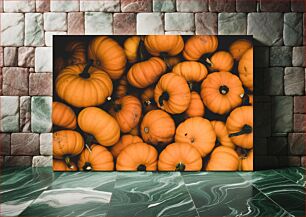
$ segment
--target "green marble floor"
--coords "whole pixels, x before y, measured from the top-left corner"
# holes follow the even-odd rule
[[[0,193],[0,216],[305,216],[305,169],[298,167],[284,169],[260,171],[251,173],[233,172],[170,173],[134,172],[110,172],[106,173],[98,172],[87,173],[79,172],[53,173],[50,168],[29,168],[7,169],[1,172]]]

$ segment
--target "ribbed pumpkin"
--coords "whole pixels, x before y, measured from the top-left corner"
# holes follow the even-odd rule
[[[142,143],[143,141],[140,137],[127,134],[128,135],[123,135],[120,139],[115,145],[111,147],[111,153],[113,154],[114,158],[117,158],[119,154],[123,149],[132,144],[138,143]]]
[[[88,58],[94,61],[94,66],[95,66],[100,69],[107,72],[112,79],[116,79],[120,78],[124,71],[127,60],[126,61],[126,56],[122,47],[114,40],[107,36],[98,36],[93,39],[90,43],[88,49]]]
[[[94,136],[98,143],[104,146],[111,146],[118,142],[120,137],[120,128],[116,120],[110,115],[103,110],[99,108],[93,107],[87,107],[80,112],[78,116],[78,124],[81,129],[85,132],[90,134]]]
[[[165,145],[172,141],[175,131],[175,125],[174,121],[171,116],[167,113],[161,110],[152,110],[145,115],[142,121],[140,129],[143,140],[147,143],[149,143],[155,145]]]
[[[244,53],[239,62],[238,67],[239,76],[244,86],[253,91],[253,48],[250,48]]]
[[[120,98],[126,96],[128,93],[128,82],[126,76],[122,76],[118,82],[118,84],[115,91],[115,96],[116,98]]]
[[[146,48],[148,52],[152,54],[154,56],[159,56],[161,52],[164,52],[171,56],[174,56],[178,54],[183,50],[184,46],[184,42],[182,36],[178,35],[149,35],[145,37],[144,42]]]
[[[89,171],[110,171],[114,170],[114,163],[112,154],[104,147],[99,145],[93,144],[89,147],[91,148],[86,148],[83,150],[81,154],[78,162],[78,166],[80,170]]]
[[[206,168],[207,171],[234,171],[238,170],[239,164],[239,157],[235,150],[232,149],[232,148],[224,146],[220,146],[216,148],[215,148],[212,153],[209,160],[207,165]]]
[[[171,57],[166,57],[164,60],[167,66],[167,67],[171,69],[172,68],[181,61],[179,57],[175,56],[174,57],[170,56]]]
[[[244,171],[253,171],[253,149],[251,149],[247,155],[246,157],[240,157],[241,170]]]
[[[54,133],[53,134],[53,157],[56,159],[61,159],[65,160],[67,167],[71,169],[72,167],[71,163],[70,162],[70,158],[77,155],[81,153],[84,147],[84,141],[82,137],[78,132],[70,130],[62,130]]]
[[[122,132],[126,133],[130,131],[135,127],[136,127],[140,119],[142,111],[142,106],[140,101],[136,97],[129,95],[128,95],[116,100],[115,101],[114,106],[110,112],[117,121],[119,125]]]
[[[61,160],[53,159],[53,171],[77,171],[77,166],[74,164],[76,163],[70,162],[70,167],[68,167],[66,163],[64,162],[66,161]]]
[[[139,127],[139,125],[136,126],[136,127],[132,129],[129,133],[130,134],[134,136],[140,136]]]
[[[201,56],[205,54],[214,52],[217,49],[218,45],[218,39],[216,36],[210,35],[204,35],[200,36],[196,35],[198,36],[191,36],[185,44],[185,46],[183,52],[185,59],[190,60],[196,60],[200,59]]]
[[[244,92],[240,79],[235,75],[229,72],[215,72],[208,75],[206,79],[202,82],[201,89],[201,96],[205,106],[213,112],[222,115],[230,111],[234,108],[238,106],[242,103],[242,99]]]
[[[233,143],[242,148],[249,149],[253,148],[253,106],[244,106],[236,108],[232,111],[227,119],[226,123],[226,127],[228,131],[230,137]]]
[[[207,58],[206,60],[210,65],[210,69],[213,71],[229,71],[233,68],[234,62],[234,60],[232,56],[229,52],[223,51],[219,51],[215,53],[214,53],[210,59]]]
[[[91,68],[89,63],[87,66],[83,65],[75,65],[69,66],[63,69],[57,76],[55,85],[58,96],[64,100],[68,103],[76,107],[85,107],[98,105],[104,103],[107,97],[108,97],[112,94],[113,88],[112,82],[108,75],[104,72],[96,68],[92,67]]]
[[[239,61],[242,56],[248,49],[252,47],[252,43],[248,40],[244,39],[239,39],[235,41],[230,45],[229,50],[231,54],[236,61]]]
[[[76,127],[76,117],[74,111],[68,106],[63,103],[57,102],[53,102],[52,105],[52,122],[54,125],[68,129],[75,129]]]
[[[123,48],[124,46],[124,51],[127,58],[130,63],[134,63],[136,62],[138,57],[137,56],[139,45],[141,38],[138,36],[133,36],[128,38],[127,38],[124,43]]]
[[[178,114],[183,112],[188,108],[190,101],[191,96],[190,92],[189,87],[186,80],[182,77],[176,74],[172,73],[167,73],[161,77],[156,86],[154,91],[154,95],[155,103],[156,101],[158,107],[172,114]]]
[[[118,156],[116,164],[116,169],[119,171],[155,171],[157,168],[157,160],[158,154],[155,148],[145,143],[136,143],[130,145],[120,152],[119,156]]]
[[[182,143],[188,143],[190,144],[198,150],[202,157],[203,157],[210,153],[214,147],[216,139],[216,135],[212,126],[208,120],[201,117],[195,117],[187,119],[184,122],[180,123],[176,130],[175,138],[175,142]]]
[[[144,91],[141,95],[141,99],[143,107],[145,111],[146,112],[150,111],[154,109],[157,109],[157,107],[156,103],[154,99],[154,91],[153,87],[148,87],[148,88],[144,90]]]
[[[132,66],[129,70],[127,76],[128,82],[133,86],[139,88],[145,88],[157,81],[160,76],[165,72],[167,67],[166,66],[165,62],[161,59],[157,57],[153,57],[149,59],[149,60],[137,63]]]
[[[70,41],[66,44],[65,48],[65,52],[66,52],[68,57],[67,61],[67,65],[84,64],[87,62],[86,53],[86,46],[85,42],[81,41]]]
[[[204,116],[205,112],[205,108],[200,96],[197,92],[193,91],[191,93],[191,100],[188,108],[185,112],[186,116],[189,117],[200,117]]]
[[[231,148],[235,148],[235,144],[233,143],[229,137],[229,136],[225,123],[221,121],[211,121],[211,124],[213,127],[217,137],[217,140],[221,145],[226,146]]]
[[[158,170],[161,171],[200,171],[202,167],[202,159],[200,153],[191,145],[187,143],[174,143],[170,144],[160,153],[158,163]]]

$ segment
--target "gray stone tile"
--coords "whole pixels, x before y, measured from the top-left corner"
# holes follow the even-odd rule
[[[219,13],[218,16],[218,34],[223,35],[245,35],[247,31],[247,17],[245,13]]]
[[[293,126],[293,97],[289,96],[274,96],[272,100],[272,117],[271,115],[272,123],[272,132],[275,133],[281,133],[292,132]]]
[[[283,36],[284,34],[284,44],[287,46],[295,46],[302,45],[303,41],[303,17],[302,13],[285,13],[284,18],[284,31]]]

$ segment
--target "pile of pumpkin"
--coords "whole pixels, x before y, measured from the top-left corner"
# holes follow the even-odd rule
[[[253,50],[251,42],[245,39],[239,39],[232,42],[228,49],[218,50],[219,40],[217,36],[190,36],[186,38],[179,36],[148,35],[150,36],[130,36],[121,44],[111,36],[96,36],[87,44],[81,41],[73,41],[66,45],[67,59],[57,58],[55,64],[55,87],[57,102],[53,102],[52,120],[54,125],[53,142],[54,171],[84,170],[89,171],[157,171],[218,171],[253,170]],[[233,73],[235,66],[237,73]]]

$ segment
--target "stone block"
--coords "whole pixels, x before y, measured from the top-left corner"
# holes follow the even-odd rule
[[[111,0],[113,1],[107,0],[92,1],[84,0],[80,0],[80,11],[101,12],[120,12],[120,0]]]
[[[36,12],[49,12],[50,10],[50,0],[36,0]]]
[[[297,156],[280,156],[279,159],[279,165],[280,169],[282,167],[299,167],[301,164],[301,157]]]
[[[79,11],[80,9],[79,1],[74,1],[76,0],[71,1],[63,0],[50,0],[50,7],[51,11],[58,12],[64,12]]]
[[[121,11],[124,12],[151,12],[152,10],[152,0],[121,0]]]
[[[271,136],[271,103],[257,103],[255,104],[258,106],[254,107],[254,130],[256,133],[256,137],[267,137]]]
[[[32,162],[32,167],[52,167],[52,156],[34,156]]]
[[[18,66],[23,67],[33,67],[35,66],[34,62],[35,56],[35,48],[33,47],[19,47],[18,50]]]
[[[291,66],[292,62],[292,48],[287,46],[275,46],[270,48],[270,66]]]
[[[291,11],[294,12],[305,12],[304,5],[305,5],[305,1],[303,0],[291,0]]]
[[[272,100],[272,116],[270,116],[272,120],[272,132],[275,133],[283,133],[292,132],[293,128],[293,97],[289,96],[274,96]]]
[[[257,67],[269,67],[269,62],[270,56],[269,47],[260,47],[256,46],[255,48],[254,46],[254,66]]]
[[[99,12],[85,12],[85,34],[94,35],[113,34],[113,29],[112,25],[113,21],[112,15],[111,13]]]
[[[235,1],[231,0],[208,0],[209,2],[209,11],[214,12],[235,12]]]
[[[284,69],[281,67],[271,67],[266,71],[264,76],[265,78],[264,86],[265,94],[270,95],[283,95],[284,91],[284,84],[283,86],[284,80]]]
[[[40,134],[40,154],[43,155],[52,155],[52,133],[44,133]]]
[[[0,155],[10,155],[10,139],[11,137],[9,133],[0,133]]]
[[[288,155],[288,144],[287,137],[270,137],[268,140],[268,154],[271,155]]]
[[[3,47],[0,47],[0,67],[3,67],[4,62],[3,58],[4,54],[4,50]]]
[[[5,168],[6,167],[28,167],[32,165],[32,156],[5,156],[4,161]]]
[[[290,0],[281,0],[276,2],[269,0],[260,0],[260,10],[263,12],[286,12],[290,11]]]
[[[15,96],[0,96],[0,122],[0,132],[18,132],[19,130],[19,97]]]
[[[279,167],[279,164],[277,156],[256,156],[256,158],[254,158],[254,166],[255,170],[262,170],[271,169],[275,169]]]
[[[306,134],[304,133],[289,133],[288,140],[289,145],[289,149],[290,155],[305,155],[305,144]]]
[[[176,8],[178,12],[206,12],[208,9],[208,0],[176,0]]]
[[[11,154],[14,155],[38,155],[39,153],[39,134],[31,133],[12,133],[11,136]]]
[[[3,3],[4,8],[4,12],[34,12],[35,10],[35,0],[22,0],[24,1],[16,0],[4,0]]]
[[[164,27],[163,14],[161,13],[138,13],[136,19],[137,21],[136,26],[137,34],[140,35],[145,35],[160,34],[164,34]]]
[[[0,25],[1,32],[0,45],[3,46],[23,46],[24,44],[24,30],[25,26],[24,21],[24,15],[21,13],[2,13],[0,14],[1,22],[1,27]]]
[[[196,35],[217,35],[218,31],[218,17],[217,13],[203,12],[205,13],[196,13],[195,16],[195,23]]]
[[[136,34],[136,14],[132,13],[115,13],[113,17],[114,20],[113,23],[114,34],[117,35],[132,35]]]
[[[31,130],[32,132],[41,133],[46,133],[51,131],[52,125],[51,115],[52,105],[52,97],[44,97],[34,96],[36,97],[32,97],[31,102]]]
[[[52,56],[53,58],[52,52],[52,48],[50,47],[39,47],[35,49],[35,72],[52,72]]]
[[[67,14],[65,13],[60,13],[50,12],[46,12],[48,13],[44,13],[44,27],[45,31],[67,31]]]
[[[169,31],[165,32],[165,35],[194,35],[194,32],[190,31]]]
[[[20,97],[20,131],[23,132],[30,132],[31,130],[30,126],[31,124],[31,97],[29,96],[22,96],[24,97]]]
[[[219,13],[218,16],[218,34],[221,35],[245,35],[247,31],[247,17],[245,13]]]
[[[194,31],[195,29],[194,14],[192,13],[165,13],[165,30],[168,31]]]
[[[29,86],[28,79],[29,74],[27,68],[13,67],[4,67],[3,70],[3,94],[9,96],[17,96],[28,95],[28,90]]]
[[[68,33],[64,32],[45,32],[45,42],[46,46],[53,46],[53,35],[65,35]]]
[[[302,45],[303,41],[303,17],[302,13],[285,13],[284,18],[284,32],[283,30],[284,44],[287,46],[297,46]]]
[[[83,35],[85,33],[84,18],[84,14],[81,12],[71,12],[73,13],[68,13],[68,34],[71,35]]]
[[[304,114],[294,114],[294,132],[306,132],[306,115]]]
[[[292,58],[292,65],[295,66],[301,66],[305,67],[306,65],[306,58],[305,47],[293,47]]]
[[[43,15],[40,13],[26,13],[25,16],[25,43],[24,41],[25,46],[44,46],[44,40]]]
[[[294,96],[294,113],[306,113],[306,96]]]
[[[4,50],[4,66],[17,66],[18,55],[17,48],[18,47],[5,47]]]
[[[50,73],[31,73],[29,77],[29,95],[34,96],[32,95],[41,96],[52,96],[52,74]]]
[[[236,11],[239,12],[256,12],[256,0],[236,0]]]
[[[286,67],[285,70],[284,83],[285,95],[304,95],[305,91],[305,83],[304,79],[305,75],[304,69],[300,67]]]
[[[174,12],[175,10],[176,1],[174,0],[153,0],[153,12]]]

